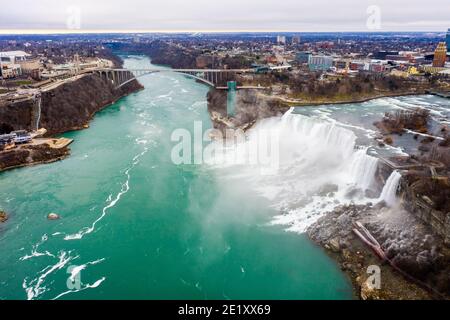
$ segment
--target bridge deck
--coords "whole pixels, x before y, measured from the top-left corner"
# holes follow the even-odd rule
[[[242,89],[248,89],[263,90],[268,89],[268,87],[254,86],[237,86],[236,88],[237,90]],[[217,90],[227,90],[230,88],[226,87],[216,87]]]
[[[254,70],[252,69],[127,69],[121,68],[123,69],[117,68],[119,69],[97,69],[97,71],[120,71],[141,72],[200,72],[198,73],[205,72],[223,72],[227,73],[246,72],[254,72]]]
[[[150,74],[159,73],[175,73],[184,75],[198,80],[212,87],[217,88],[220,90],[225,90],[225,87],[217,87],[231,81],[230,77],[234,77],[239,73],[249,73],[255,71],[252,69],[173,69],[167,68],[163,69],[153,68],[131,69],[119,68],[112,69],[104,68],[93,70],[93,71],[98,73],[108,79],[112,80],[112,82],[120,87],[128,83],[134,79],[140,77]],[[264,88],[253,86],[249,87],[241,86],[236,89],[264,89]]]

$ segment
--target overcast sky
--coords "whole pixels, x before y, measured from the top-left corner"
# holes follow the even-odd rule
[[[49,29],[62,31],[117,30],[131,31],[136,30],[161,31],[297,31],[408,31],[446,31],[450,26],[450,0],[444,0],[231,0],[105,0],[2,0],[0,11],[0,32],[4,33],[14,30],[29,30]]]

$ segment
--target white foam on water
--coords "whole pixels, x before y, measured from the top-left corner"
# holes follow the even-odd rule
[[[148,140],[147,139],[137,138],[136,137],[135,142],[138,144],[144,144],[144,145],[148,143]]]
[[[67,266],[69,262],[79,258],[79,256],[71,256],[71,251],[67,252],[61,251],[56,258],[54,255],[53,257],[59,260],[53,265],[49,265],[37,273],[37,277],[29,281],[28,282],[28,277],[24,279],[22,286],[25,290],[28,300],[32,300],[37,298],[41,295],[49,290],[44,284],[48,276]],[[74,281],[75,277],[82,271],[86,269],[90,265],[95,265],[104,261],[106,259],[102,258],[77,266],[73,267],[68,278]],[[56,299],[60,297],[69,293],[81,291],[90,288],[94,288],[99,286],[103,282],[105,278],[103,278],[90,285],[91,284],[84,285],[83,283],[83,287],[78,290],[70,290],[65,292],[52,299]]]
[[[418,135],[426,137],[430,137],[435,139],[438,140],[444,140],[444,138],[437,136],[432,135],[424,133],[417,132],[409,129],[405,129],[406,132],[411,134]]]
[[[54,265],[50,265],[38,272],[39,276],[29,281],[27,277],[23,280],[22,287],[24,288],[27,295],[27,299],[31,300],[37,297],[47,291],[48,289],[43,285],[47,277],[51,274],[64,267],[70,261],[77,257],[70,257],[70,252],[61,251],[58,255],[58,261]]]
[[[385,143],[383,148],[387,149],[390,153],[390,154],[394,155],[405,156],[409,156],[409,154],[404,151],[404,148],[399,146],[400,147],[393,146]]]
[[[383,98],[375,100],[377,105],[386,106],[391,107],[389,108],[407,111],[411,109],[405,106],[400,100],[395,98],[391,98],[387,97],[388,98]]]
[[[111,193],[108,197],[106,206],[102,208],[102,212],[100,216],[88,227],[83,228],[79,232],[72,234],[66,235],[63,240],[78,240],[83,238],[86,234],[90,234],[95,230],[96,224],[100,222],[107,214],[109,210],[115,206],[120,200],[123,195],[127,193],[130,189],[129,181],[131,177],[129,172],[140,162],[140,158],[147,153],[148,149],[149,148],[145,148],[141,153],[137,155],[133,158],[131,166],[125,170],[126,180],[122,185],[120,190],[114,197]]]
[[[352,124],[342,122],[332,118],[330,113],[321,112],[321,118],[330,122],[333,123],[337,124],[342,127],[354,129],[366,133],[366,137],[371,138],[375,137],[377,135],[377,131],[360,126]]]
[[[169,93],[160,95],[155,98],[155,99],[159,99],[163,100],[165,99],[171,101],[172,99],[172,97],[174,93],[174,91],[170,91]]]
[[[441,106],[427,102],[422,99],[418,97],[410,97],[406,99],[393,98],[389,98],[388,102],[389,106],[393,107],[397,109],[408,111],[412,111],[416,109],[425,109],[429,111],[431,116],[437,121],[436,117],[439,118],[445,118],[446,114],[445,113],[449,111],[446,107],[442,108]]]
[[[336,121],[340,126],[354,129],[362,131],[367,133],[367,135],[366,136],[370,138],[375,136],[378,133],[374,130],[368,129],[360,126],[349,124],[341,122]]]
[[[409,110],[422,109],[428,110],[432,116],[443,117],[445,117],[445,114],[438,110],[438,108],[432,104],[426,103],[420,101],[415,103],[409,104],[407,105],[410,107]],[[444,110],[441,111],[445,111],[445,108]]]
[[[55,297],[50,300],[56,300],[68,294],[74,293],[86,290],[87,289],[96,288],[101,285],[100,284],[106,280],[106,277],[103,277],[101,278],[93,283],[94,284],[87,284],[80,288],[81,289],[70,290],[63,292]]]
[[[40,246],[48,240],[48,238],[47,234],[44,234],[41,238],[41,240],[36,243],[37,244],[32,245],[31,253],[23,256],[19,258],[20,261],[24,261],[35,257],[45,256],[54,257],[56,257],[48,251],[46,250],[42,252],[40,252],[38,251]]]

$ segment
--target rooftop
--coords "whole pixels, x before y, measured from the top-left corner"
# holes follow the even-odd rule
[[[4,52],[0,52],[0,57],[4,57],[17,56],[29,56],[31,55],[23,51],[2,51]]]

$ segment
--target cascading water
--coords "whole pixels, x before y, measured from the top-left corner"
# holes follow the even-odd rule
[[[371,200],[364,196],[364,192],[350,192],[355,189],[366,190],[372,186],[377,166],[377,159],[367,154],[367,149],[355,149],[356,135],[350,130],[341,127],[333,123],[297,114],[292,114],[293,108],[280,118],[273,118],[262,120],[248,132],[246,141],[224,150],[223,155],[224,159],[239,159],[239,166],[220,161],[216,161],[215,171],[220,173],[224,170],[224,177],[235,177],[236,184],[235,188],[246,188],[251,187],[271,202],[274,208],[283,213],[275,217],[273,223],[288,225],[291,231],[304,232],[309,225],[313,223],[324,213],[333,209],[340,204],[353,202],[358,203],[365,203]],[[278,137],[278,169],[271,174],[262,174],[260,164],[250,164],[246,159],[251,153],[253,145],[270,144],[274,141],[260,141],[263,136],[268,140]],[[228,179],[227,183],[233,183],[232,179]]]
[[[351,163],[351,175],[354,179],[355,185],[364,190],[368,189],[374,184],[376,169],[377,171],[378,160],[377,158],[367,155],[367,149],[366,148],[358,150],[354,153],[352,162]]]
[[[396,195],[400,181],[401,177],[401,175],[398,171],[394,170],[391,174],[386,182],[386,183],[382,190],[381,194],[379,198],[379,201],[385,201],[387,205],[392,206],[396,203],[396,199],[397,199]]]
[[[37,130],[39,129],[41,114],[41,110],[42,98],[40,93],[39,93],[34,96],[34,100],[37,108],[34,112],[35,112],[35,117],[36,121],[35,126],[35,130]]]

